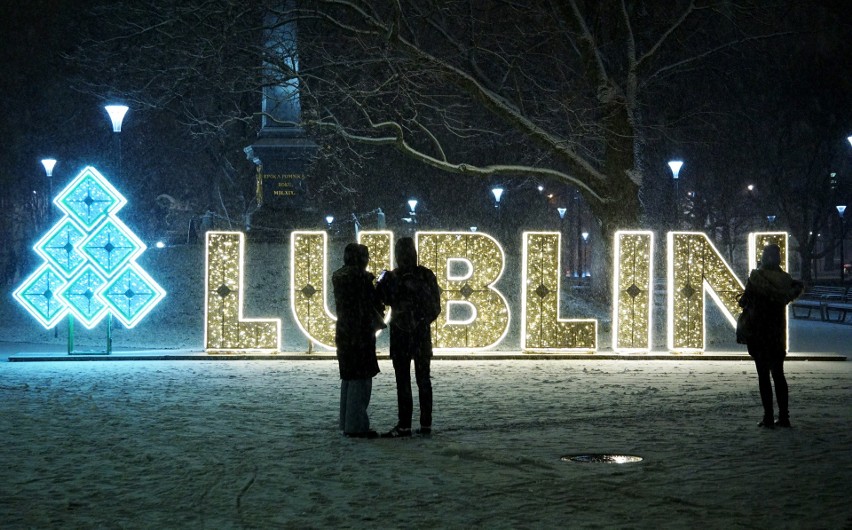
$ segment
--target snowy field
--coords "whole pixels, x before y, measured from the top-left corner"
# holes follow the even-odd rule
[[[765,431],[755,425],[762,415],[751,361],[640,360],[435,360],[435,435],[405,440],[352,440],[337,433],[339,383],[336,362],[325,353],[325,360],[78,362],[6,362],[12,353],[65,351],[65,324],[47,332],[11,301],[0,308],[0,528],[555,528],[677,528],[701,525],[708,528],[852,528],[852,362],[787,362],[791,396],[792,430]],[[169,301],[133,330],[114,328],[115,349],[202,352],[203,257],[197,249],[179,248],[151,256],[145,266],[170,293]],[[260,246],[248,252],[247,316],[281,316],[286,330],[284,351],[302,353],[306,346],[290,316],[283,246]],[[791,319],[791,353],[852,355],[852,326]],[[396,406],[391,362],[381,361],[370,410],[374,428],[383,432],[395,424]],[[710,309],[707,351],[744,353],[728,324]],[[608,310],[566,298],[564,315],[594,315],[601,319],[600,353],[609,353]],[[561,456],[604,452],[642,456],[643,462],[623,465],[563,462]],[[77,329],[78,346],[102,349],[105,333],[102,325],[91,331]],[[499,351],[518,349],[518,318]],[[655,351],[664,350],[665,332],[655,332]],[[656,322],[665,322],[658,306]]]
[[[768,431],[755,426],[761,415],[756,379],[750,362],[642,361],[589,361],[435,361],[435,433],[431,438],[356,440],[344,438],[336,431],[339,381],[334,361],[72,362],[42,363],[0,363],[0,526],[4,528],[518,528],[567,527],[850,528],[852,507],[849,501],[852,457],[852,362],[787,362],[793,429]],[[385,431],[396,422],[392,365],[382,360],[370,408],[374,428]],[[623,465],[563,462],[562,455],[607,452],[642,456],[643,462]]]

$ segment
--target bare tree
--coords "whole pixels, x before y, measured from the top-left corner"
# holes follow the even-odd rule
[[[787,33],[776,17],[777,9],[789,9],[794,2],[674,0],[666,3],[623,0],[394,0],[383,2],[364,0],[219,0],[175,3],[156,0],[104,2],[96,17],[102,23],[71,58],[101,74],[99,82],[90,76],[78,88],[94,94],[121,94],[136,106],[169,112],[211,148],[211,166],[223,168],[211,191],[230,183],[236,208],[252,213],[253,169],[238,157],[259,128],[260,93],[267,84],[288,85],[302,102],[301,124],[306,127],[330,152],[356,154],[386,146],[443,173],[494,179],[534,178],[577,188],[598,222],[602,242],[609,242],[615,229],[637,227],[643,206],[639,190],[645,185],[646,165],[679,126],[689,120],[695,128],[706,127],[714,118],[685,94],[698,73],[720,63],[741,75],[747,70],[736,54],[752,44]],[[328,189],[350,190],[356,187],[327,163],[319,165],[330,178]],[[274,40],[280,26],[298,26],[298,39]],[[704,91],[720,99],[725,92]],[[704,77],[711,85],[721,78]],[[359,172],[371,173],[368,163]]]

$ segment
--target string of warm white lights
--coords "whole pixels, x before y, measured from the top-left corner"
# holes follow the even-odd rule
[[[481,350],[496,347],[508,333],[511,315],[505,296],[494,287],[506,267],[503,249],[493,237],[480,232],[419,232],[415,235],[421,263],[435,271],[441,290],[442,313],[433,325],[433,345],[436,350]],[[673,352],[703,352],[705,345],[705,294],[721,308],[733,328],[740,310],[736,301],[744,286],[704,233],[674,232],[668,234],[668,347]],[[527,232],[523,234],[521,349],[528,351],[597,351],[597,319],[564,319],[559,316],[561,238],[559,232]],[[207,237],[206,340],[208,351],[275,350],[280,346],[280,319],[255,320],[242,318],[243,234],[238,232],[209,232]],[[613,279],[613,350],[617,352],[649,352],[652,346],[653,312],[653,269],[654,237],[651,231],[620,231],[614,236],[615,268]],[[322,231],[295,231],[291,240],[291,304],[295,322],[305,336],[318,345],[333,350],[335,317],[328,307],[328,235]],[[392,268],[393,233],[389,231],[361,231],[358,240],[370,248],[371,258],[368,269],[373,273]],[[749,238],[749,265],[754,266],[761,249],[768,243],[780,244],[786,268],[787,252],[787,233],[753,233]]]
[[[557,232],[524,232],[523,243],[521,348],[525,350],[546,351],[595,351],[597,347],[597,319],[559,319],[559,305],[561,298],[560,265],[561,247],[561,234]]]

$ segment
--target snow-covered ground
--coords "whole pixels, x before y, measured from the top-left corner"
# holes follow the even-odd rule
[[[417,528],[666,527],[843,528],[852,524],[849,486],[852,472],[852,362],[787,362],[794,429],[767,431],[755,426],[761,415],[755,374],[750,362],[642,361],[437,361],[432,365],[435,393],[435,434],[430,438],[362,440],[344,439],[337,431],[338,376],[334,361],[202,361],[0,363],[0,525],[4,528],[208,528],[413,527]],[[382,361],[370,408],[373,427],[383,431],[395,423],[394,382],[390,362]],[[643,462],[623,465],[563,462],[561,456],[599,451],[642,456]]]
[[[4,363],[10,354],[25,351],[63,351],[65,336],[41,329],[21,309],[7,303],[0,308],[0,528],[270,528],[405,527],[424,528],[657,527],[852,528],[852,505],[848,501],[852,474],[852,362],[787,362],[793,429],[766,431],[755,426],[762,414],[751,362],[622,359],[434,361],[435,433],[431,438],[360,440],[343,438],[337,431],[339,381],[336,363],[327,355],[324,360],[79,362]],[[139,328],[115,331],[116,347],[202,350],[198,257],[184,258],[189,273],[161,264],[150,272],[168,289],[174,303],[157,309]],[[248,316],[288,316],[284,275],[273,264],[287,261],[272,246],[248,265],[269,264],[267,273],[254,272],[248,285]],[[851,355],[852,326],[791,319],[791,352]],[[374,380],[371,416],[375,429],[386,430],[394,425],[396,406],[392,366],[381,360],[382,373]],[[561,456],[603,452],[642,456],[643,462],[623,465],[564,462]],[[708,350],[744,352],[726,324],[715,325],[709,336]],[[78,335],[80,345],[102,345],[103,328]],[[288,342],[288,351],[303,349],[303,341]],[[504,351],[514,349],[511,333]]]

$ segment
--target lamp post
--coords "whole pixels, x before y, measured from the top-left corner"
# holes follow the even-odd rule
[[[679,221],[679,173],[684,163],[683,161],[677,160],[673,160],[668,162],[670,168],[673,176],[674,190],[674,205],[675,227],[676,228]]]
[[[584,270],[586,266],[587,254],[587,249],[589,234],[588,232],[582,232],[583,246],[582,257],[580,269],[580,274],[581,278],[586,276]]]
[[[325,222],[326,220],[328,230],[331,230],[333,221],[334,221],[334,216],[330,215],[327,215],[325,218]]]
[[[842,284],[845,279],[845,250],[844,246],[845,230],[845,221],[844,216],[846,205],[837,205],[836,208],[840,217],[841,224],[840,231],[840,280]],[[850,143],[852,143],[852,137],[850,137]]]
[[[52,192],[52,176],[53,170],[57,162],[56,159],[50,158],[40,160],[43,166],[47,177],[49,190],[48,199],[52,200],[53,197]]]
[[[113,128],[113,132],[117,134],[118,148],[118,177],[121,178],[122,170],[122,161],[121,138],[120,134],[123,120],[128,109],[126,105],[106,105],[104,108],[108,114]],[[111,354],[112,348],[111,328],[112,326],[112,312],[110,311],[107,316],[107,346],[106,350],[107,355]]]
[[[413,224],[417,224],[416,215],[416,206],[418,205],[418,201],[415,199],[411,199],[407,201],[409,208],[409,215],[411,218]]]
[[[499,227],[501,220],[500,210],[499,207],[501,198],[503,193],[504,193],[504,189],[500,187],[495,187],[491,189],[491,191],[495,200],[495,207],[497,211],[498,225]]]
[[[113,128],[113,133],[120,133],[124,117],[125,117],[128,107],[124,105],[106,105],[104,108],[108,114]],[[121,135],[117,134],[118,142],[118,176],[121,177],[122,167]]]
[[[567,212],[567,208],[563,207],[558,207],[557,210],[560,220],[560,236],[564,238],[564,222],[565,216]],[[561,263],[561,255],[560,258],[560,271],[562,266]],[[569,267],[571,265],[569,262]]]
[[[770,227],[772,227],[773,226],[776,219],[776,215],[771,215],[771,214],[766,216],[768,222]]]

